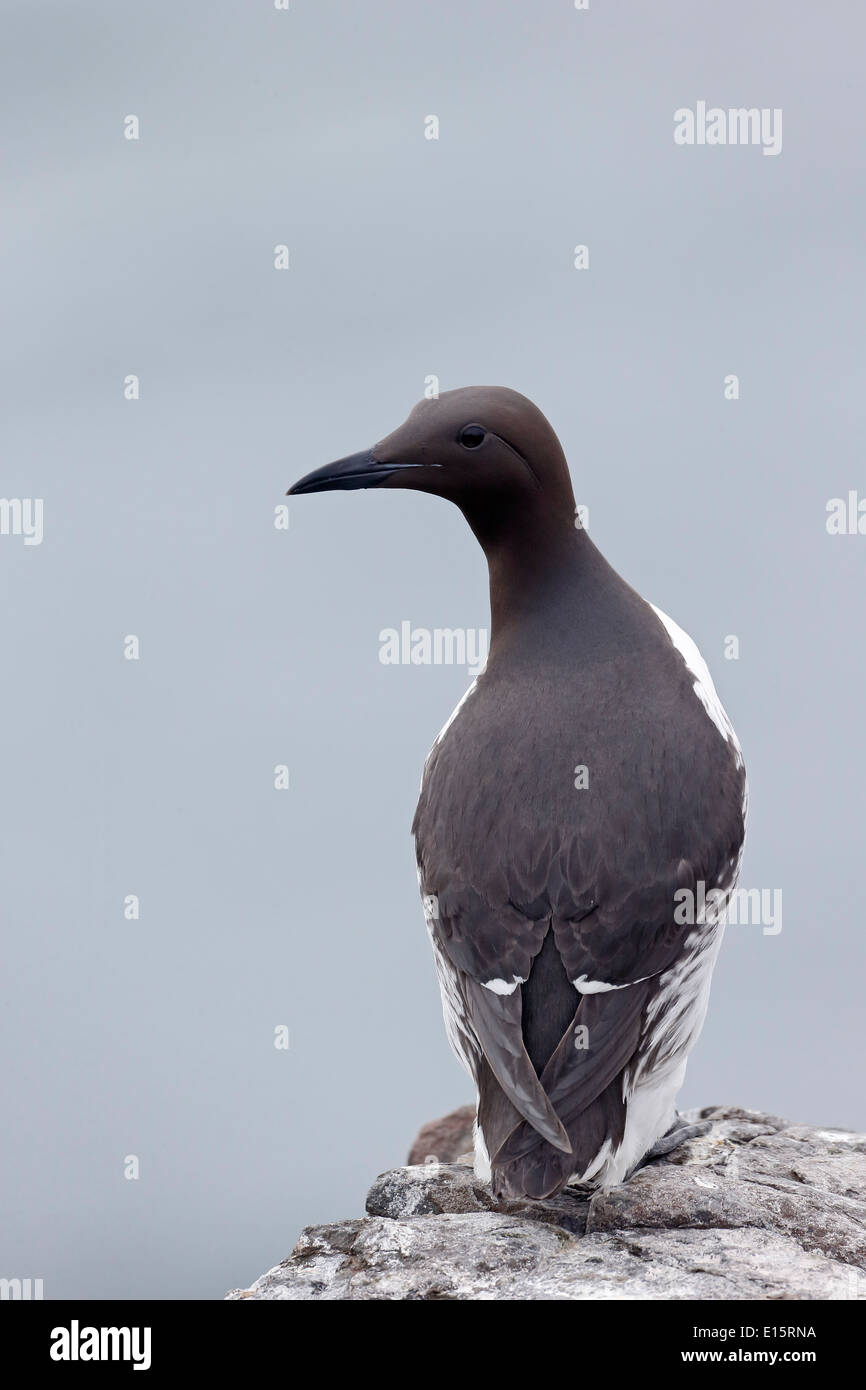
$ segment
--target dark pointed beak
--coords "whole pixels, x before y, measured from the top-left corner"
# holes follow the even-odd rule
[[[386,479],[407,468],[423,466],[417,464],[383,463],[377,459],[372,451],[364,451],[326,465],[304,476],[288,490],[287,495],[292,495],[333,490],[348,490],[378,486]]]

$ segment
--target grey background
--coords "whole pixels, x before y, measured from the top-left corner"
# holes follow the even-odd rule
[[[296,476],[390,432],[437,373],[443,389],[478,381],[512,385],[537,400],[561,435],[595,540],[631,583],[692,633],[707,659],[745,747],[753,797],[743,884],[784,890],[783,934],[732,927],[718,968],[709,1019],[682,1093],[685,1104],[731,1101],[829,1125],[866,1127],[862,1082],[863,592],[866,538],[826,534],[825,502],[863,484],[864,384],[863,9],[851,3],[603,3],[408,3],[293,0],[289,15],[261,3],[3,3],[4,176],[3,495],[45,497],[44,544],[0,536],[3,607],[2,755],[3,1044],[0,1275],[44,1278],[46,1297],[219,1297],[286,1255],[303,1224],[358,1213],[372,1175],[402,1159],[418,1124],[470,1097],[444,1036],[408,836],[423,756],[469,679],[458,668],[381,667],[377,635],[384,626],[486,626],[484,559],[455,509],[412,492],[294,498],[288,534],[273,530],[273,509]],[[675,147],[672,112],[697,102],[784,108],[783,149]],[[273,246],[290,245],[292,270],[274,272]],[[141,895],[141,921],[123,920],[125,894]],[[590,245],[590,271],[571,268],[575,243]],[[273,790],[273,766],[290,765],[291,791]],[[122,399],[128,372],[141,375],[141,401]],[[141,637],[140,662],[122,659],[125,634]],[[741,376],[740,401],[722,398],[727,372]],[[141,118],[139,143],[122,138],[127,113]],[[140,1156],[140,1181],[123,1179],[124,1155]],[[274,1051],[275,1025],[291,1028],[290,1052]],[[441,119],[439,142],[422,138],[429,113]],[[729,633],[740,637],[739,662],[721,656]]]

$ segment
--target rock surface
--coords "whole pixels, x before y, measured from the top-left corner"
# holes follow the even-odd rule
[[[777,1117],[732,1107],[708,1107],[687,1117],[711,1121],[710,1131],[644,1167],[623,1184],[603,1194],[573,1187],[545,1202],[495,1202],[488,1187],[475,1178],[470,1163],[434,1161],[381,1174],[368,1193],[366,1217],[306,1228],[289,1258],[228,1299],[361,1300],[866,1299],[866,1136],[790,1123]],[[467,1107],[422,1129],[411,1153],[453,1158],[465,1148]]]

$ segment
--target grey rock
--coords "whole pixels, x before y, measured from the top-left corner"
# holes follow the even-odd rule
[[[366,1217],[305,1229],[291,1255],[245,1290],[232,1290],[228,1299],[414,1300],[789,1299],[866,1299],[866,1136],[790,1123],[778,1117],[732,1107],[710,1107],[687,1115],[689,1122],[710,1121],[709,1130],[645,1166],[623,1184],[603,1194],[574,1186],[545,1202],[496,1202],[467,1162],[435,1162],[399,1168],[380,1175],[368,1193]],[[450,1129],[457,1136],[466,1114],[456,1111]],[[412,1153],[427,1143],[423,1129]]]
[[[475,1114],[475,1105],[465,1105],[445,1116],[429,1122],[420,1129],[409,1153],[407,1161],[409,1165],[423,1164],[431,1157],[443,1163],[457,1162],[465,1155],[471,1156],[473,1151],[473,1129]]]

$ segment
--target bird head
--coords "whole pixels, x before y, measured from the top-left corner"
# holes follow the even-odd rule
[[[436,398],[419,401],[403,424],[369,449],[335,461],[304,476],[289,489],[289,495],[373,487],[413,489],[444,497],[459,506],[480,538],[533,512],[558,513],[572,526],[574,515],[574,499],[564,454],[552,428],[536,405],[519,393],[504,387],[476,386],[447,391]]]

